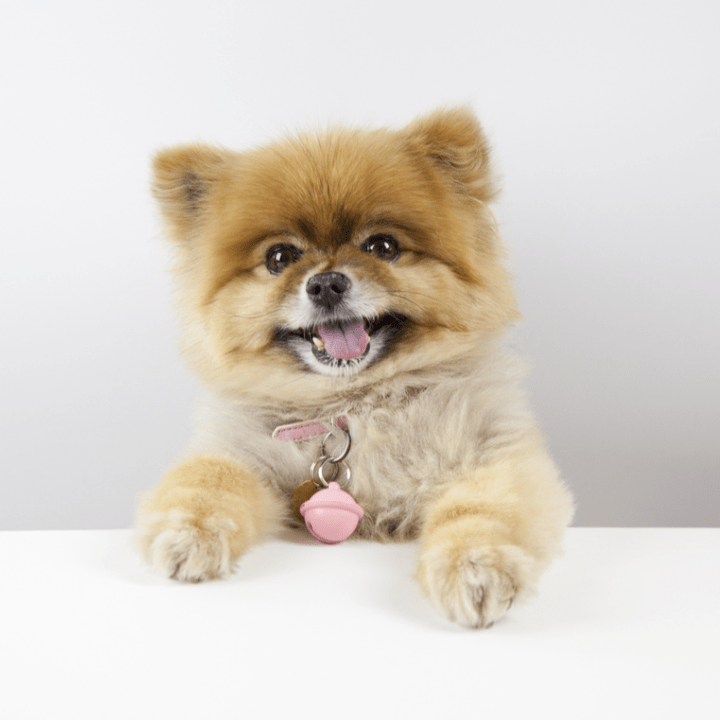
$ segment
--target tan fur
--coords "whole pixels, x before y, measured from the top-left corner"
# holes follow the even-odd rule
[[[284,514],[284,509],[275,494],[239,463],[231,459],[206,455],[197,455],[175,467],[152,492],[146,495],[140,505],[138,543],[145,558],[161,572],[178,580],[195,581],[230,576],[237,560],[247,548],[278,526]]]
[[[156,156],[154,191],[177,251],[178,302],[184,325],[184,353],[212,394],[201,417],[192,456],[170,473],[144,501],[137,526],[145,557],[167,575],[188,581],[227,576],[245,548],[270,533],[283,516],[291,523],[289,498],[319,455],[319,439],[287,444],[271,438],[273,427],[290,422],[345,415],[352,438],[352,479],[345,487],[366,510],[356,535],[381,541],[420,538],[419,582],[443,614],[467,626],[486,627],[499,618],[516,598],[528,594],[560,546],[562,532],[572,516],[572,505],[519,388],[524,370],[505,350],[503,335],[519,315],[490,205],[496,192],[487,143],[472,113],[461,109],[426,115],[400,130],[335,130],[241,153],[195,145],[166,150]],[[304,288],[310,276],[327,271],[344,273],[351,281],[353,312],[371,321],[392,311],[408,319],[394,342],[371,339],[379,359],[330,371],[307,364],[278,339],[279,328],[301,328],[309,312]],[[363,241],[379,233],[393,236],[402,251],[393,263],[363,251]],[[265,266],[269,249],[283,242],[296,247],[299,257],[278,275]]]

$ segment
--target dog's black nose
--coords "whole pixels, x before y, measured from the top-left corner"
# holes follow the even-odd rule
[[[323,272],[313,276],[307,281],[306,291],[313,303],[328,310],[335,308],[343,299],[344,294],[351,286],[351,281],[346,275],[335,272]]]

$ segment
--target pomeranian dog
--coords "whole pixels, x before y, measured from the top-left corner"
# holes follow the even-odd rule
[[[229,576],[243,552],[284,524],[300,526],[302,518],[290,508],[301,484],[311,491],[335,484],[362,508],[354,536],[384,541],[419,540],[418,581],[443,616],[468,627],[487,627],[500,618],[517,598],[527,595],[558,551],[573,505],[521,390],[523,369],[507,350],[504,336],[519,314],[490,203],[496,194],[487,141],[472,111],[457,109],[433,112],[398,130],[337,130],[290,139],[244,153],[194,144],[161,151],[154,159],[154,194],[177,252],[178,298],[185,356],[209,391],[191,452],[140,503],[137,538],[145,558],[165,576],[188,582]]]

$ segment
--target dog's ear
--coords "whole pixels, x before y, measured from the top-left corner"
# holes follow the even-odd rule
[[[230,154],[226,151],[199,144],[173,147],[160,151],[154,156],[152,165],[153,177],[152,191],[161,208],[163,216],[173,236],[179,240],[185,240],[197,231],[205,214],[213,187],[219,179]]]
[[[488,142],[474,113],[469,108],[462,107],[454,109],[441,110],[422,116],[411,123],[402,131],[414,151],[420,153],[440,169],[458,191],[482,201],[490,201],[497,193],[494,176],[490,163],[490,151]]]

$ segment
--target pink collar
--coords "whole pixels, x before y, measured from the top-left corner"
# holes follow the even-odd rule
[[[346,430],[348,429],[348,421],[347,417],[341,416],[328,420],[316,419],[308,421],[288,424],[276,427],[272,434],[272,438],[284,441],[290,441],[297,442],[329,433],[334,425]],[[410,399],[419,394],[423,390],[416,388],[408,388],[406,391],[406,398]]]
[[[329,433],[334,425],[347,430],[348,426],[348,421],[346,417],[338,417],[328,421],[318,419],[279,426],[272,432],[272,438],[284,441],[290,441],[297,442]]]

